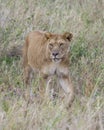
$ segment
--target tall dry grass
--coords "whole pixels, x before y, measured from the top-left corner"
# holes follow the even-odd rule
[[[0,0],[0,130],[103,130],[104,128],[104,10],[104,0],[78,0],[80,1],[74,0],[49,0],[17,0],[19,1],[11,0]],[[70,64],[69,68],[72,77],[76,95],[75,100],[71,108],[67,111],[64,107],[64,101],[60,101],[60,99],[56,99],[55,103],[46,99],[41,100],[36,96],[36,89],[38,85],[38,76],[34,82],[33,82],[31,87],[33,102],[28,102],[28,96],[29,88],[25,88],[22,81],[22,75],[21,58],[16,58],[6,57],[5,55],[11,46],[22,44],[27,33],[33,30],[43,30],[52,32],[57,33],[62,33],[66,31],[70,31],[74,35],[70,50],[70,58],[69,56]]]

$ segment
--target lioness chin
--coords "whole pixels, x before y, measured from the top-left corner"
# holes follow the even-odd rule
[[[50,77],[54,75],[56,75],[58,79],[60,85],[63,89],[65,92],[67,96],[67,105],[70,105],[74,98],[74,92],[73,88],[69,74],[69,50],[70,42],[72,38],[72,34],[71,33],[57,34],[50,33],[38,31],[36,31],[28,34],[28,35],[26,38],[26,42],[24,43],[23,50],[23,57],[24,75],[24,79],[26,84],[29,84],[30,80],[30,78],[31,70],[38,71],[41,76],[41,83],[43,86],[43,82],[46,83],[47,89],[49,84],[50,80]]]

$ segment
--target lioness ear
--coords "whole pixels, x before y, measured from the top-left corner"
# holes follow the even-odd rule
[[[69,40],[70,42],[72,40],[73,34],[68,32],[65,32],[63,35],[64,38]]]
[[[52,35],[52,34],[48,32],[46,33],[45,34],[46,39],[50,39]]]

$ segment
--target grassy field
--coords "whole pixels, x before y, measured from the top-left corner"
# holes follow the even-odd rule
[[[104,130],[104,0],[40,0],[0,0],[0,130]],[[43,30],[55,33],[62,33],[66,31],[73,33],[73,39],[71,44],[69,61],[70,59],[70,64],[69,68],[75,89],[76,96],[72,106],[67,111],[64,107],[64,102],[57,98],[54,103],[44,98],[41,102],[38,97],[35,97],[36,89],[38,85],[38,76],[32,84],[31,90],[34,102],[28,102],[28,93],[31,91],[23,85],[23,72],[21,64],[21,58],[14,58],[6,56],[12,46],[21,45],[23,44],[25,36],[32,30]]]

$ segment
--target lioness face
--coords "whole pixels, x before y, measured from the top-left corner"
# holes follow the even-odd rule
[[[47,34],[48,40],[47,48],[49,55],[53,62],[58,62],[62,61],[63,58],[66,57],[67,53],[68,55],[69,49],[69,44],[72,38],[72,34],[70,33],[66,33],[62,35],[57,35]]]

